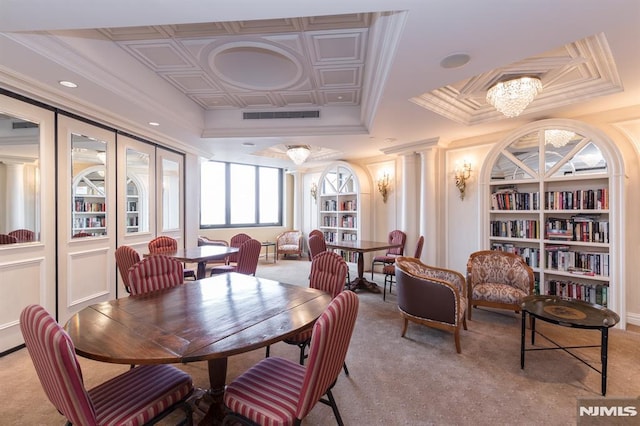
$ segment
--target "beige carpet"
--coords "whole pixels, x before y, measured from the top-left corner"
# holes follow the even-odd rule
[[[600,375],[562,351],[528,352],[524,371],[520,369],[520,317],[506,312],[475,311],[473,320],[461,334],[462,354],[456,353],[452,334],[411,324],[405,338],[400,338],[401,322],[397,310],[394,286],[393,294],[384,302],[381,294],[360,293],[360,311],[347,359],[350,377],[341,374],[334,391],[345,425],[560,425],[575,424],[577,417],[577,398],[600,398]],[[24,349],[0,358],[0,417],[2,425],[63,425],[65,420],[46,399],[27,353]],[[615,329],[610,332],[608,398],[616,397],[635,398],[640,395],[640,334]],[[261,260],[257,275],[306,286],[310,263],[306,259],[281,261],[274,265]],[[593,331],[570,329],[538,322],[538,328],[555,340],[568,344],[598,344],[600,333]],[[80,358],[87,387],[92,387],[129,367],[100,363]],[[264,356],[264,349],[230,358],[228,379],[232,379]],[[335,425],[335,420],[329,407],[319,403],[302,424],[309,425]],[[206,363],[201,362],[180,366],[192,375],[197,386],[205,388],[208,382]],[[272,347],[272,355],[297,360],[298,348],[280,342]],[[599,349],[583,349],[580,353],[599,368]],[[382,283],[382,276],[376,274],[376,281]]]

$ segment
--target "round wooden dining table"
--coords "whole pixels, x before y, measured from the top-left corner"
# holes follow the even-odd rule
[[[331,301],[331,296],[319,290],[236,273],[228,273],[183,284],[173,288],[109,301],[86,307],[70,318],[65,327],[80,356],[104,362],[137,365],[207,361],[210,385],[207,395],[213,400],[201,424],[218,424],[224,416],[223,400],[228,357],[270,345],[312,326]]]

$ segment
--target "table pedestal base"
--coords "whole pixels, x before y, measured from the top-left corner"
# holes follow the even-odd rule
[[[363,277],[357,277],[349,283],[349,290],[354,291],[359,289],[368,291],[374,293],[379,293],[381,292],[378,285],[375,283],[367,280]]]

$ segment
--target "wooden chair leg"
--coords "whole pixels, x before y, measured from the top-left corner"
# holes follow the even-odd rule
[[[461,352],[460,338],[459,327],[456,327],[455,331],[454,332],[455,342],[457,353],[460,354]]]
[[[404,322],[402,332],[401,337],[404,337],[406,333],[408,326],[408,319],[404,318]]]
[[[464,331],[465,330],[467,330],[466,316],[463,315],[463,320],[462,318],[463,324]]]

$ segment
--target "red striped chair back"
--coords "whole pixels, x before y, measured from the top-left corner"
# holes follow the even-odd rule
[[[12,236],[16,238],[18,242],[31,242],[35,240],[35,233],[32,231],[28,229],[18,229],[8,233],[8,235]]]
[[[296,413],[297,419],[303,419],[308,414],[318,401],[332,386],[343,367],[357,316],[359,301],[358,297],[354,292],[346,290],[342,292],[332,300],[330,304],[314,325],[305,375]]]
[[[50,402],[74,425],[97,425],[96,416],[93,405],[83,383],[83,379],[81,369],[75,355],[75,348],[69,337],[63,329],[43,307],[36,305],[30,305],[23,310],[20,317],[20,326],[25,343],[43,388]]]
[[[22,312],[20,318],[20,326],[24,340],[42,386],[48,398],[58,411],[67,418],[68,424],[92,426],[103,425],[121,425],[140,426],[154,423],[179,406],[185,411],[187,424],[191,424],[192,412],[186,401],[193,391],[192,379],[188,374],[171,365],[146,365],[131,369],[89,390],[84,387],[82,371],[75,354],[75,348],[69,336],[64,330],[44,308],[38,305],[29,305]],[[135,390],[134,394],[122,390]]]
[[[0,244],[14,244],[18,242],[17,238],[13,236],[5,234],[0,234]]]
[[[249,239],[240,246],[238,253],[238,261],[234,271],[246,275],[255,275],[260,254],[261,248],[261,243],[257,240],[253,239]]]
[[[149,252],[152,254],[157,254],[162,253],[173,252],[177,250],[177,240],[167,236],[159,236],[149,242],[148,245]]]
[[[130,287],[129,276],[128,272],[129,268],[140,261],[140,257],[137,251],[131,247],[127,246],[119,246],[115,251],[115,256],[116,262],[120,275],[122,278],[127,292],[131,293]]]
[[[244,233],[240,233],[233,236],[230,240],[229,246],[232,247],[240,248],[243,243],[251,239],[251,237]],[[228,263],[237,263],[239,256],[239,252],[228,255]]]
[[[172,258],[159,254],[155,254],[147,257],[130,267],[128,271],[131,295],[135,295],[168,288],[182,284],[184,280],[182,263]]]
[[[326,243],[324,236],[313,235],[309,238],[308,242],[310,257],[311,260],[313,260],[315,256],[327,250]]]
[[[324,291],[329,294],[334,298],[343,290],[347,276],[348,266],[346,262],[341,256],[333,252],[325,251],[316,255],[312,260],[310,279],[310,287]]]

